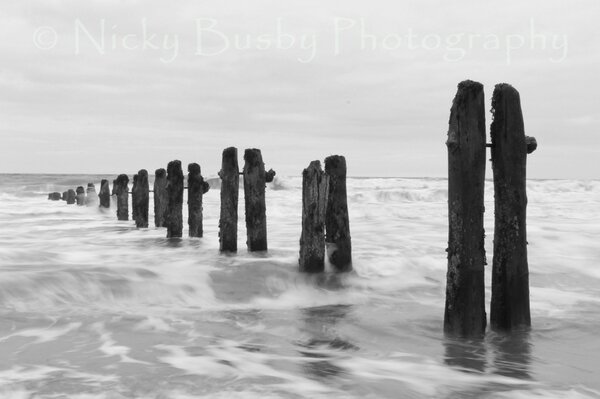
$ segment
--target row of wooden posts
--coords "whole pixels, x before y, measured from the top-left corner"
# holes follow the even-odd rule
[[[491,148],[495,198],[495,219],[492,274],[491,325],[494,330],[511,330],[527,328],[531,325],[526,230],[526,158],[538,147],[535,138],[525,136],[519,92],[509,84],[496,84],[492,99],[491,144],[486,144],[486,123],[483,84],[464,80],[459,86],[451,108],[447,143],[448,155],[448,201],[449,219],[448,260],[444,330],[449,335],[463,337],[480,337],[484,335],[487,323],[484,297],[485,235],[483,223],[486,146]],[[325,171],[319,161],[313,161],[303,172],[302,201],[302,227],[299,262],[300,271],[319,272],[324,270],[326,252],[332,266],[339,271],[351,271],[351,246],[346,189],[346,162],[343,156],[332,156],[325,159]],[[265,183],[273,180],[274,171],[265,172],[260,149],[246,149],[243,174],[246,216],[247,244],[249,251],[267,251],[267,233],[265,199]],[[155,226],[167,228],[167,237],[181,237],[184,179],[180,161],[171,161],[166,169],[156,170],[154,186]],[[223,150],[221,177],[220,246],[221,251],[237,251],[237,237],[239,174],[236,147]],[[208,184],[203,180],[197,163],[188,166],[188,197],[190,236],[202,237],[202,195],[208,191]],[[147,170],[142,170],[133,178],[133,218],[139,228],[148,227],[149,186]],[[113,183],[113,193],[117,198],[117,215],[119,220],[128,220],[128,175],[120,175]],[[68,203],[82,204],[86,201],[83,186],[62,194]],[[101,207],[110,207],[110,194],[107,181],[103,179],[98,197]],[[88,199],[94,191],[93,185],[88,185]]]
[[[334,155],[325,159],[325,171],[319,161],[313,161],[303,172],[302,232],[300,242],[299,269],[304,272],[324,272],[326,251],[330,263],[336,271],[352,271],[351,246],[346,187],[346,162],[344,156]],[[221,170],[218,175],[221,179],[219,233],[220,251],[237,252],[239,176],[243,176],[248,251],[266,251],[268,246],[265,195],[265,184],[273,181],[275,174],[273,170],[266,171],[260,149],[245,149],[243,173],[239,172],[237,148],[231,147],[223,150]],[[209,185],[202,176],[200,167],[196,162],[188,165],[188,186],[184,187],[184,177],[181,162],[177,160],[168,163],[167,169],[156,169],[153,189],[154,207],[154,226],[167,228],[167,238],[183,237],[183,217],[182,213],[184,189],[188,190],[188,221],[190,237],[203,237],[203,196],[209,189]],[[141,169],[133,178],[132,188],[129,192],[129,177],[125,174],[119,175],[113,182],[112,193],[107,179],[102,179],[97,199],[94,184],[89,182],[86,195],[83,186],[61,193],[50,193],[49,200],[66,200],[68,204],[89,205],[98,203],[100,208],[110,208],[111,196],[116,196],[117,220],[129,220],[129,194],[132,198],[132,216],[137,228],[147,228],[149,224],[149,183],[147,170]]]
[[[538,147],[535,138],[525,136],[520,96],[517,90],[508,84],[496,84],[492,99],[491,144],[486,144],[485,106],[483,84],[471,81],[464,81],[459,84],[451,109],[447,144],[448,152],[449,184],[448,197],[449,219],[448,262],[444,328],[447,334],[463,337],[482,337],[486,328],[486,316],[484,294],[484,267],[486,263],[483,220],[484,210],[484,189],[486,161],[486,147],[491,147],[495,200],[495,216],[493,248],[492,289],[490,322],[493,329],[506,331],[526,329],[531,325],[529,293],[529,279],[526,230],[526,156]]]

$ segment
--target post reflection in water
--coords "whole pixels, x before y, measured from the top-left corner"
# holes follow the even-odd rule
[[[336,326],[352,309],[351,305],[331,305],[325,306],[302,309],[302,314],[304,322],[303,330],[310,338],[297,344],[302,349],[298,349],[300,354],[310,359],[310,360],[303,364],[303,370],[309,377],[319,379],[325,379],[344,374],[344,370],[330,361],[340,354],[338,351],[357,350],[358,347],[339,336],[336,330]]]
[[[487,352],[484,339],[463,339],[446,337],[444,341],[445,351],[445,362],[447,365],[460,368],[467,372],[484,372],[486,365],[486,356]]]
[[[464,372],[489,372],[508,377],[520,379],[532,379],[528,369],[531,361],[531,344],[529,331],[517,331],[513,332],[490,332],[485,339],[475,340],[470,339],[448,338],[444,339],[445,353],[445,363],[450,366],[461,368]],[[492,363],[488,369],[487,358],[489,353]]]
[[[493,349],[494,357],[494,372],[499,375],[521,379],[532,379],[529,371],[529,367],[531,360],[531,350],[530,333],[528,329],[522,331],[518,331],[503,333],[496,333],[491,336],[490,343]]]

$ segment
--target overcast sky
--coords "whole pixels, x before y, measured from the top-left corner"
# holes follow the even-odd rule
[[[528,158],[528,175],[537,178],[600,178],[600,102],[599,97],[600,31],[597,27],[600,7],[598,0],[580,1],[383,1],[369,0],[236,1],[30,0],[1,3],[0,10],[0,172],[95,173],[134,173],[144,167],[152,172],[173,159],[200,163],[206,176],[219,171],[222,148],[233,146],[243,148],[261,147],[267,168],[273,168],[281,175],[297,175],[313,160],[332,154],[345,154],[350,176],[445,176],[447,171],[446,138],[450,105],[460,80],[471,79],[484,83],[488,109],[495,83],[509,82],[520,91],[527,134],[536,137],[540,147]]]

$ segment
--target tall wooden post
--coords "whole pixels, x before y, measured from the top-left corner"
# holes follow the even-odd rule
[[[220,197],[221,201],[219,225],[219,239],[221,251],[237,251],[237,239],[239,184],[239,178],[238,155],[236,147],[229,147],[224,150],[222,156],[222,166],[218,176],[221,178],[221,184]]]
[[[132,205],[132,220],[136,222],[138,214],[138,209],[137,207],[139,202],[137,197],[138,191],[138,175],[134,173],[133,178],[132,187],[131,191]]]
[[[260,149],[246,149],[244,155],[245,164],[243,172],[244,180],[245,208],[245,216],[247,232],[247,246],[249,251],[262,251],[267,250],[267,229],[266,216],[265,193],[266,178],[265,169]]]
[[[168,203],[167,184],[166,171],[163,167],[155,170],[155,178],[153,188],[154,212],[154,221],[156,227],[165,227],[165,216]]]
[[[493,121],[491,125],[492,146],[491,150],[494,181],[495,203],[494,249],[493,258],[491,311],[490,320],[492,328],[498,330],[510,330],[529,327],[531,323],[529,293],[529,277],[527,253],[526,218],[526,167],[527,153],[536,149],[537,145],[534,138],[526,138],[519,94],[517,90],[507,84],[499,84],[495,87],[492,102]]]
[[[165,225],[167,228],[167,238],[178,238],[182,237],[183,223],[182,209],[184,185],[184,177],[180,160],[170,161],[167,168],[167,189],[168,201],[167,210],[165,216]]]
[[[100,190],[98,195],[99,199],[99,206],[102,208],[110,208],[110,195],[111,197],[110,191],[109,184],[108,180],[104,179],[101,180]]]
[[[203,237],[203,195],[210,189],[209,184],[205,182],[201,174],[201,167],[196,163],[192,163],[188,165],[188,214],[189,236],[192,237]]]
[[[449,235],[447,254],[448,261],[444,326],[445,333],[459,337],[481,337],[485,333],[486,321],[484,294],[484,266],[486,262],[484,244],[483,216],[484,212],[484,188],[486,153],[486,137],[484,91],[480,82],[464,81],[458,85],[458,90],[452,104],[447,141],[448,155],[448,185]]]
[[[327,206],[328,188],[328,177],[322,169],[319,160],[311,162],[309,166],[303,172],[302,201],[302,229],[300,243],[299,270],[302,272],[320,272],[324,271],[325,248],[325,218]]]
[[[85,190],[83,186],[78,186],[76,189],[76,199],[77,205],[81,206],[85,205],[86,198],[85,194]]]
[[[346,272],[352,270],[351,242],[347,201],[346,178],[347,169],[344,156],[334,155],[325,158],[325,172],[329,177],[327,207],[325,221],[327,250],[330,263],[332,264],[337,271]]]
[[[129,220],[129,191],[128,186],[129,180],[127,175],[121,173],[113,183],[113,189],[117,198],[117,216],[118,220]]]
[[[149,199],[149,193],[148,172],[144,169],[140,169],[137,175],[137,183],[132,190],[132,197],[133,207],[137,212],[135,220],[137,228],[148,228]]]

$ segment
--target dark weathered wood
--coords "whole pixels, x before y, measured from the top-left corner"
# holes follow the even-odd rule
[[[92,206],[96,204],[98,200],[97,195],[95,190],[95,186],[92,182],[87,184],[86,193],[86,205],[88,206]]]
[[[61,200],[61,193],[59,192],[53,192],[48,194],[48,200],[57,201]]]
[[[327,251],[329,260],[332,265],[337,271],[346,272],[352,270],[351,242],[347,201],[346,178],[346,159],[342,156],[334,155],[325,158],[325,172],[328,176],[329,181],[328,186],[328,194],[326,216],[325,220]]]
[[[309,166],[303,172],[302,201],[302,229],[300,243],[299,270],[302,272],[320,272],[324,271],[325,250],[325,218],[327,206],[328,186],[328,177],[322,169],[319,160],[311,162]]]
[[[179,160],[169,162],[167,169],[167,189],[168,201],[167,210],[165,214],[165,225],[167,228],[167,238],[177,238],[182,237],[183,225],[182,207],[183,203],[184,179],[181,163]]]
[[[64,191],[62,194],[61,200],[66,201],[67,201],[68,193],[68,191]]]
[[[67,200],[66,198],[67,204],[75,204],[76,202],[76,194],[75,190],[71,189],[70,188],[67,192]]]
[[[267,227],[266,216],[265,193],[266,178],[265,169],[260,149],[246,149],[244,155],[245,162],[243,171],[244,183],[245,205],[245,216],[247,232],[247,246],[249,251],[262,251],[267,250]]]
[[[132,190],[132,197],[133,207],[136,211],[136,215],[135,220],[137,228],[148,228],[149,199],[149,190],[148,173],[146,169],[141,169],[136,176],[137,181]]]
[[[209,186],[207,182],[205,182],[201,174],[201,167],[196,163],[192,163],[188,165],[188,214],[189,237],[203,237],[203,194],[209,190]]]
[[[155,170],[155,178],[153,188],[154,212],[154,221],[156,227],[165,227],[165,215],[168,203],[166,171],[163,167]]]
[[[129,220],[129,191],[128,187],[129,179],[127,175],[121,174],[114,180],[113,187],[114,192],[117,198],[117,216],[118,220]]]
[[[138,175],[134,173],[132,180],[131,199],[132,197],[132,221],[136,221],[138,213],[137,205],[138,205],[137,195],[138,191],[137,189],[138,179]]]
[[[495,206],[494,245],[492,277],[492,292],[490,321],[493,329],[502,330],[510,330],[529,327],[531,323],[529,293],[529,277],[527,253],[526,220],[526,162],[529,143],[529,150],[533,151],[532,146],[536,139],[526,141],[519,92],[508,84],[500,84],[495,87],[492,102],[493,121],[491,125],[492,151],[492,164],[494,179]]]
[[[221,181],[220,197],[221,201],[219,225],[219,239],[221,251],[237,251],[237,239],[239,184],[239,178],[238,155],[236,147],[229,147],[224,150],[222,156],[222,166],[219,174]]]
[[[110,208],[110,195],[111,197],[110,191],[109,184],[108,180],[104,179],[101,180],[100,190],[98,195],[99,199],[99,206],[103,208]]]
[[[486,137],[484,91],[482,84],[471,81],[463,81],[458,86],[458,90],[452,104],[447,141],[448,155],[448,202],[449,218],[448,261],[444,326],[445,333],[456,337],[481,337],[485,333],[486,323],[484,292],[484,266],[486,262],[484,244],[484,228],[483,224],[484,204],[484,190],[486,151]]]
[[[85,190],[83,186],[78,186],[76,189],[76,199],[77,205],[81,206],[85,205],[86,198],[85,194]]]

